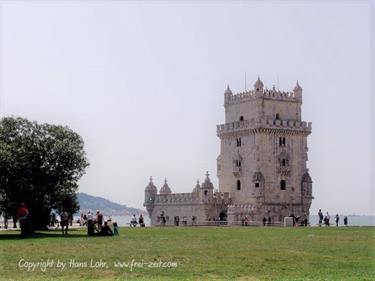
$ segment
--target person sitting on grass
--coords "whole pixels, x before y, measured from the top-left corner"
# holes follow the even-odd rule
[[[133,214],[133,215],[130,222],[130,226],[135,227],[136,227],[137,223],[137,219],[135,214]]]
[[[107,222],[104,222],[104,224],[101,228],[99,234],[101,236],[113,236],[114,234],[110,227],[109,227]]]
[[[142,213],[139,217],[139,218],[138,222],[141,227],[144,227],[145,226],[144,221],[144,217],[143,219]]]

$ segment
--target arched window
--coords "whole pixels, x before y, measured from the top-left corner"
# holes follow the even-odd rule
[[[284,137],[279,137],[279,146],[285,146],[286,144],[286,138]]]
[[[239,121],[243,121],[244,119],[244,117],[242,116],[240,116]]]
[[[279,120],[280,118],[280,116],[278,112],[276,115],[276,119]]]
[[[286,164],[286,159],[282,159],[282,166],[284,166],[285,168]]]
[[[241,181],[239,180],[237,180],[237,190],[241,190]]]
[[[286,190],[286,184],[285,180],[281,180],[280,183],[280,189],[282,190]]]
[[[259,188],[260,184],[259,182],[255,182],[255,187],[258,188]]]
[[[240,147],[242,145],[241,138],[237,138],[236,143],[237,147]]]

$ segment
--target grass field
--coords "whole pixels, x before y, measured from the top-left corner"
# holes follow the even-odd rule
[[[85,230],[72,230],[68,236],[63,236],[58,232],[54,231],[38,233],[32,237],[23,239],[18,237],[17,232],[9,231],[0,231],[0,280],[7,280],[219,280],[375,280],[375,228],[368,227],[330,228],[311,227],[307,228],[219,227],[193,227],[167,228],[121,228],[120,237],[87,237]],[[45,266],[37,263],[49,259],[50,263]],[[26,266],[36,266],[29,270]]]

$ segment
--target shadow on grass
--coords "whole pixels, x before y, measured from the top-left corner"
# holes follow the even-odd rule
[[[80,231],[72,230],[68,232],[68,235],[64,235],[60,232],[58,231],[53,230],[49,231],[40,231],[42,232],[37,231],[32,234],[21,236],[19,231],[4,231],[5,233],[0,232],[0,241],[3,240],[28,240],[32,239],[49,238],[66,238],[68,239],[73,238],[77,238],[90,237],[84,232]]]

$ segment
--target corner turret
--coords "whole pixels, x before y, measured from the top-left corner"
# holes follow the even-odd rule
[[[201,187],[201,191],[203,196],[202,196],[204,201],[209,201],[213,196],[213,190],[214,188],[212,183],[209,177],[209,173],[207,170],[206,175],[206,177],[204,182],[202,183]]]
[[[199,192],[201,188],[199,181],[199,180],[198,178],[196,185],[193,190],[193,193],[199,193]]]
[[[296,98],[300,101],[302,101],[302,88],[299,84],[298,80],[297,79],[296,85],[293,90],[294,96]]]
[[[145,200],[144,205],[146,208],[149,215],[150,218],[154,207],[155,198],[157,194],[157,187],[153,184],[153,180],[151,175],[149,184],[146,186],[145,191]]]
[[[224,104],[227,104],[231,99],[233,95],[233,94],[229,86],[229,84],[228,84],[226,89],[224,93]]]
[[[254,84],[254,90],[257,96],[261,96],[263,93],[264,85],[262,81],[260,80],[260,76],[258,76],[258,78],[256,82]]]

